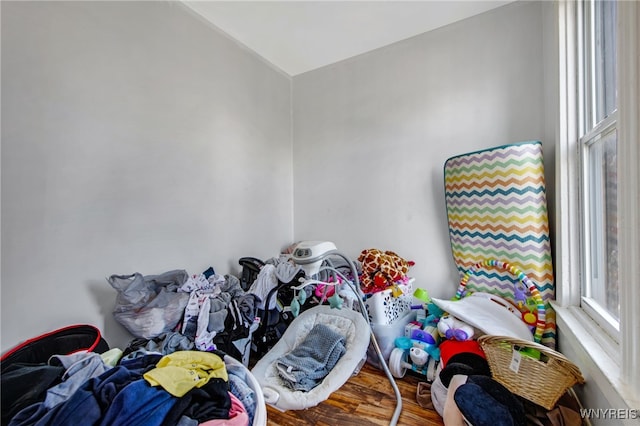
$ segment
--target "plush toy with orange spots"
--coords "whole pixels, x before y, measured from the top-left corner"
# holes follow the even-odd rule
[[[364,293],[372,293],[384,290],[389,287],[405,279],[410,267],[416,264],[412,261],[408,261],[401,257],[393,251],[384,251],[374,248],[363,250],[358,258],[362,268],[362,274],[360,278],[362,289]]]

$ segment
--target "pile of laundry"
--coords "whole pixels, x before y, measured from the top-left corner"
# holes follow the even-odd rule
[[[111,286],[118,292],[113,313],[115,319],[125,327],[135,338],[129,345],[129,350],[147,349],[151,352],[159,350],[163,355],[175,350],[191,350],[210,351],[219,349],[240,360],[242,356],[232,342],[248,337],[256,315],[256,309],[261,300],[257,295],[243,291],[239,279],[232,275],[222,275],[215,273],[214,268],[210,267],[200,274],[189,275],[185,270],[172,270],[159,275],[144,275],[137,273],[126,275],[112,275],[107,279]]]
[[[257,408],[254,392],[246,385],[245,369],[239,364],[226,365],[222,354],[198,351],[180,351],[167,355],[134,353],[122,357],[122,351],[116,348],[101,354],[87,352],[52,356],[47,364],[15,364],[2,373],[3,424],[14,426],[89,424],[143,424],[148,426],[173,424],[190,425],[252,424]]]

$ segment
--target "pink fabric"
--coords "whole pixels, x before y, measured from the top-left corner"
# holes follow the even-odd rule
[[[237,399],[237,397],[231,393],[229,393],[231,400],[231,405],[229,413],[229,419],[214,419],[198,424],[201,426],[249,426],[249,418],[245,408],[241,401]]]

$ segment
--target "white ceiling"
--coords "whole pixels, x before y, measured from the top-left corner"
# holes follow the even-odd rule
[[[199,1],[182,1],[215,26],[249,48],[286,73],[292,76],[352,57],[469,17],[509,3],[514,0],[490,0],[356,1]]]

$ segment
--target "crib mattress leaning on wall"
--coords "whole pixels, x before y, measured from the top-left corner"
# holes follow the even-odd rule
[[[537,288],[545,304],[546,320],[542,341],[545,346],[555,348],[556,334],[555,315],[549,303],[554,297],[555,292],[551,252],[543,161],[542,144],[538,141],[526,141],[450,157],[444,164],[445,197],[452,254],[461,277],[474,265],[488,259],[498,259],[515,265],[528,276]],[[492,293],[513,301],[515,300],[513,278],[508,272],[490,269],[477,272],[466,286],[469,291],[480,291]]]

